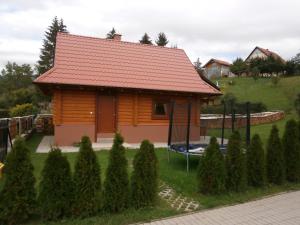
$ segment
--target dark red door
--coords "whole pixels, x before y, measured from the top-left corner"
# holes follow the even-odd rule
[[[115,102],[115,96],[111,95],[100,95],[98,99],[98,120],[97,129],[98,133],[114,133],[115,131],[115,122],[116,118],[115,114],[116,112],[115,107],[116,109]]]

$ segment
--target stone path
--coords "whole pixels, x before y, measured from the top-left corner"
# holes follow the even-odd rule
[[[159,189],[160,189],[159,195],[162,199],[166,200],[171,207],[179,211],[190,212],[199,209],[200,205],[198,202],[194,201],[191,199],[176,193],[174,189],[169,186],[165,183],[161,181]]]
[[[295,191],[274,196],[246,203],[225,207],[209,210],[202,211],[195,213],[152,222],[145,224],[160,225],[209,225],[300,225],[300,191]]]

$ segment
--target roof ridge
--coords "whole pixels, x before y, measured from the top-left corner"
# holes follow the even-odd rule
[[[180,48],[169,47],[165,46],[161,46],[146,44],[134,42],[124,41],[115,41],[112,39],[102,38],[100,37],[88,36],[73,34],[68,33],[64,32],[58,32],[57,35],[72,36],[83,38],[87,38],[90,39],[106,41],[111,42],[113,41],[118,43],[129,44],[141,46],[153,47],[157,48],[166,49],[179,50],[184,51],[184,49]]]

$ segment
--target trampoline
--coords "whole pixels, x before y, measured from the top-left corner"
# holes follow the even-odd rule
[[[191,120],[192,106],[191,102],[172,102],[170,108],[169,123],[168,146],[167,150],[168,152],[168,161],[170,161],[170,152],[174,152],[182,154],[186,157],[186,165],[187,173],[189,170],[189,160],[190,156],[199,156],[203,155],[208,145],[204,143],[200,143],[200,131],[199,134],[199,141],[195,140],[195,134],[191,134],[191,131],[195,133],[195,129],[191,130]],[[223,114],[221,134],[220,147],[220,151],[224,154],[226,154],[227,145],[224,142],[224,131],[225,125],[226,107],[224,103],[224,110]],[[249,143],[248,138],[250,141],[250,119],[249,104],[247,103],[247,130],[246,134],[247,144]],[[235,122],[235,115],[234,110],[231,110],[232,130],[234,132]]]

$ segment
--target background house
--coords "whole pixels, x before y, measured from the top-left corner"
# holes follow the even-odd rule
[[[230,72],[230,68],[229,68],[231,64],[228,62],[216,59],[211,59],[203,66],[204,70],[204,74],[208,79],[215,78],[226,77],[233,76],[234,74]]]
[[[154,142],[167,142],[168,128],[169,103],[173,101],[180,103],[192,102],[191,140],[200,140],[200,105],[209,98],[221,94],[218,90],[201,79],[185,53],[182,49],[162,47],[121,41],[121,36],[116,34],[112,40],[59,33],[57,39],[54,67],[39,77],[34,81],[44,92],[52,96],[55,140],[56,145],[70,145],[79,141],[82,135],[87,135],[95,142],[105,138],[112,138],[115,131],[120,131],[128,143],[137,143],[144,139],[148,139]]]
[[[259,47],[255,47],[253,50],[246,59],[246,60],[244,61],[249,62],[253,59],[257,58],[261,58],[264,59],[268,57],[273,57],[274,59],[278,59],[283,62],[285,62],[285,61],[281,56],[274,52],[269,50],[270,49],[266,49]]]

